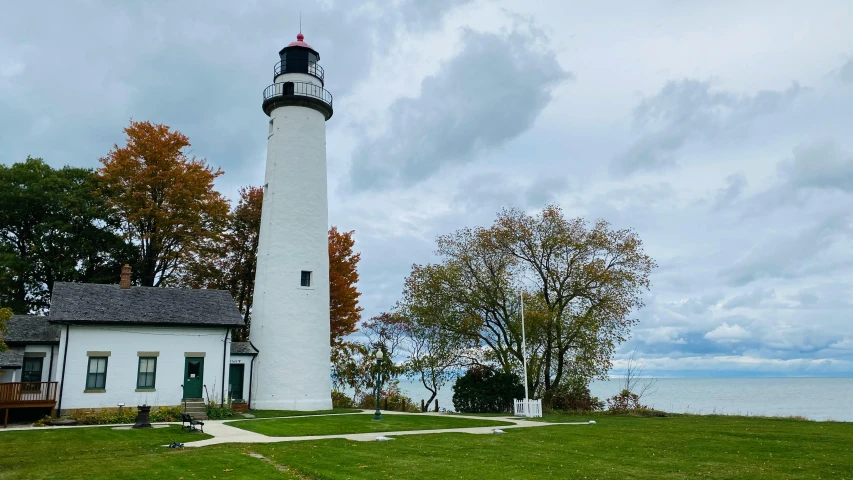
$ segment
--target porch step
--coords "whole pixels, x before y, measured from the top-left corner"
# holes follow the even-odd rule
[[[208,420],[207,414],[206,405],[203,399],[199,398],[193,398],[191,399],[186,399],[183,401],[184,411],[195,419],[200,420]]]

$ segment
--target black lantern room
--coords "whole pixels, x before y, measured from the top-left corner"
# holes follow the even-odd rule
[[[286,73],[304,73],[314,76],[323,82],[324,76],[323,70],[318,63],[320,59],[320,54],[304,41],[304,35],[300,32],[297,36],[297,40],[291,43],[279,52],[281,61],[276,70],[275,75]]]

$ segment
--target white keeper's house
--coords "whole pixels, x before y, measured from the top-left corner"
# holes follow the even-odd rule
[[[236,403],[249,403],[249,385],[257,350],[247,342],[232,342],[233,331],[245,328],[242,316],[229,293],[221,290],[164,288],[130,286],[130,266],[125,265],[119,285],[55,283],[48,316],[14,316],[8,323],[4,338],[10,350],[0,353],[0,409],[31,407],[48,407],[66,414],[69,410],[132,407],[140,405],[167,406],[187,405],[194,415],[203,416],[207,400],[233,399]]]

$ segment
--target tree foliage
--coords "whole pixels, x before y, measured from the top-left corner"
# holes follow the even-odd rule
[[[527,383],[532,393],[541,395],[557,387],[568,378],[603,378],[608,373],[615,348],[627,339],[636,319],[629,317],[633,310],[643,306],[641,292],[649,287],[649,274],[655,265],[653,260],[643,253],[641,241],[632,230],[613,230],[602,220],[589,227],[583,219],[565,219],[559,207],[551,205],[533,216],[516,209],[503,210],[491,228],[464,229],[439,237],[437,252],[442,261],[436,265],[415,266],[406,282],[403,300],[408,310],[418,315],[431,315],[439,311],[437,318],[444,329],[465,337],[483,348],[471,350],[466,359],[472,364],[495,365],[505,373],[521,373],[524,356],[520,317],[520,291],[524,299],[528,373]]]
[[[524,398],[524,389],[521,379],[515,374],[502,372],[479,366],[473,366],[463,376],[459,377],[453,387],[453,402],[456,412],[473,413],[508,413],[513,411],[513,399]]]
[[[235,341],[247,341],[250,330],[258,246],[263,198],[263,188],[249,186],[240,189],[238,204],[228,216],[225,229],[221,234],[199,245],[183,269],[183,274],[177,284],[192,288],[207,288],[228,290],[243,315],[246,329],[242,331],[235,331]]]
[[[224,172],[218,169],[214,171],[204,160],[186,156],[184,149],[190,146],[189,138],[165,125],[131,121],[126,129],[127,143],[122,148],[117,145],[100,161],[104,165],[97,171],[107,203],[121,219],[124,234],[139,250],[139,279],[142,286],[159,286],[175,278],[190,256],[207,242],[215,240],[223,229],[228,213],[228,202],[214,188],[214,180]]]
[[[353,252],[354,241],[353,236],[354,231],[344,232],[338,231],[337,227],[332,226],[328,233],[330,305],[330,323],[331,341],[333,345],[341,340],[344,336],[356,332],[362,309],[357,302],[361,294],[356,287],[359,278],[357,267],[361,254]]]
[[[7,324],[8,320],[12,317],[13,313],[9,308],[0,308],[0,352],[6,351],[8,348],[4,341],[4,334],[7,329]]]
[[[117,282],[121,266],[124,262],[133,262],[134,251],[119,235],[116,229],[118,222],[108,209],[103,198],[96,195],[98,183],[91,170],[68,167],[54,169],[40,159],[29,158],[25,161],[10,166],[0,165],[0,278],[0,304],[22,314],[44,311],[48,307],[54,281],[101,283]]]

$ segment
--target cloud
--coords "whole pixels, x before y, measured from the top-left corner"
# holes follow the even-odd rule
[[[778,173],[788,187],[795,189],[814,189],[837,190],[847,193],[853,193],[853,153],[845,151],[834,141],[823,141],[798,146],[794,148],[792,158],[778,163]]]
[[[853,58],[851,58],[842,66],[838,72],[839,78],[845,83],[853,84]]]
[[[727,176],[725,180],[725,186],[717,191],[713,204],[715,209],[723,208],[723,207],[731,205],[735,200],[741,196],[747,185],[747,180],[742,171],[734,174]]]
[[[687,344],[686,340],[682,336],[683,329],[675,327],[660,327],[658,328],[647,329],[638,331],[636,335],[638,339],[643,341],[646,345],[663,344]]]
[[[776,296],[775,291],[771,288],[764,289],[756,289],[749,293],[738,295],[725,302],[722,307],[728,310],[744,307],[757,307]]]
[[[720,274],[731,286],[742,286],[762,278],[791,279],[816,274],[826,274],[834,270],[844,269],[853,264],[853,260],[844,254],[853,234],[853,212],[849,211],[843,204],[827,213],[821,212],[822,216],[813,221],[810,225],[793,232],[785,231],[772,232],[762,240],[758,242],[736,261],[721,270]]]
[[[46,11],[41,5],[21,3],[5,11],[0,21],[0,90],[4,107],[0,120],[0,144],[4,145],[5,161],[21,161],[29,154],[43,157],[52,165],[97,166],[97,160],[123,139],[122,130],[131,118],[168,124],[191,137],[193,153],[226,170],[217,185],[226,195],[235,192],[238,185],[261,184],[266,143],[266,119],[260,108],[261,91],[271,83],[278,50],[295,38],[301,10],[307,41],[320,51],[326,70],[326,88],[342,101],[365,78],[400,37],[431,32],[442,25],[444,17],[471,0],[395,0],[391,9],[386,1],[370,0],[355,7],[339,0],[308,4],[287,0],[276,2],[234,2],[230,1],[182,2],[151,1],[145,3],[94,1],[80,3],[60,2]]]
[[[736,324],[730,325],[724,322],[723,324],[705,334],[703,338],[720,343],[738,343],[750,339],[751,335],[750,331]]]
[[[537,32],[526,32],[518,29],[502,34],[479,32],[465,29],[460,42],[462,49],[458,55],[443,64],[439,72],[423,80],[419,97],[398,99],[390,107],[388,129],[379,137],[363,141],[355,151],[350,173],[350,184],[356,190],[375,189],[395,185],[408,186],[419,182],[449,165],[470,163],[481,153],[496,149],[529,129],[540,113],[551,100],[551,93],[555,86],[571,76],[560,65],[552,51],[543,46],[545,39]]]
[[[753,121],[786,108],[805,90],[796,83],[784,91],[763,90],[751,95],[738,95],[732,92],[712,90],[711,82],[688,79],[670,81],[654,96],[645,99],[633,110],[633,125],[639,136],[626,150],[611,162],[611,172],[618,177],[625,177],[638,172],[663,170],[676,164],[678,152],[690,142],[697,141],[709,142],[722,137],[741,137]]]

